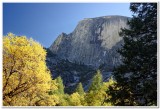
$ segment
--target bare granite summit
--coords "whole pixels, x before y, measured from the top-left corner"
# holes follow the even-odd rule
[[[53,53],[58,55],[59,57],[63,59],[67,59],[72,62],[81,63],[81,64],[90,65],[95,67],[99,67],[100,65],[104,64],[108,65],[111,69],[115,66],[119,65],[121,63],[120,58],[120,56],[116,51],[121,45],[123,42],[122,37],[119,36],[120,29],[123,28],[128,28],[127,23],[129,19],[129,17],[122,16],[118,16],[114,15],[116,16],[107,16],[92,18],[87,18],[80,21],[73,32],[69,34],[65,34],[65,33],[60,34],[54,42],[49,48]]]

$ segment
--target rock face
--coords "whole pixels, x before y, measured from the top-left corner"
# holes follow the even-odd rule
[[[72,94],[75,90],[75,89],[79,82],[81,82],[85,91],[87,91],[92,81],[93,76],[96,74],[96,70],[94,67],[85,65],[83,64],[69,62],[68,60],[61,59],[56,55],[52,53],[49,49],[46,49],[47,53],[46,61],[47,65],[47,66],[51,72],[53,80],[54,79],[56,79],[59,75],[63,79],[63,83],[65,87],[65,93]],[[99,68],[99,69],[101,72],[103,77],[103,81],[105,82],[109,80],[109,79],[112,75],[112,72],[108,72],[105,65],[101,65]]]
[[[52,74],[52,78],[54,79],[58,77],[59,76],[61,76],[63,80],[63,84],[65,85],[65,92],[70,94],[74,92],[75,88],[80,81],[83,85],[84,90],[87,91],[90,84],[94,75],[95,75],[97,68],[98,70],[99,68],[102,73],[103,79],[103,81],[108,81],[108,80],[112,74],[113,67],[118,65],[121,63],[120,59],[120,55],[115,51],[122,46],[120,45],[124,43],[121,37],[119,36],[120,28],[128,28],[127,24],[126,24],[129,19],[128,17],[120,16],[105,16],[103,17],[91,18],[80,21],[75,29],[72,33],[68,34],[63,33],[59,35],[57,39],[54,42],[47,50],[47,57],[46,59],[47,65],[50,70]]]
[[[57,55],[61,58],[63,59],[67,59],[71,62],[81,63],[86,65],[90,65],[96,67],[98,67],[103,64],[109,66],[108,69],[112,69],[113,67],[118,65],[121,63],[120,58],[120,56],[116,51],[121,45],[123,43],[122,39],[119,35],[120,29],[126,27],[124,28],[128,28],[127,23],[129,19],[128,17],[120,16],[103,16],[105,17],[89,18],[85,19],[79,22],[77,26],[73,32],[69,34],[62,33],[62,34],[58,36],[58,37],[50,47],[49,46],[50,51]]]

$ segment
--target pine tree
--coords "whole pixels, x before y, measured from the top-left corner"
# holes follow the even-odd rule
[[[57,90],[59,94],[64,94],[64,87],[62,78],[60,76],[56,78],[56,81],[58,85],[58,90]]]
[[[81,82],[77,85],[77,89],[76,87],[75,92],[76,92],[80,95],[84,95],[84,93],[85,93]]]
[[[102,81],[103,83],[102,79],[102,75],[99,69],[94,77],[93,76],[92,82],[89,88],[89,92],[92,91],[96,91],[100,89],[102,85]]]
[[[92,82],[87,93],[86,94],[85,99],[88,106],[101,106],[104,101],[105,97],[103,93],[104,92],[106,92],[102,90],[103,83],[102,79],[102,75],[99,69],[96,74],[96,76],[95,74],[92,80]]]
[[[118,51],[123,58],[122,59],[123,64],[116,68],[114,72],[114,78],[116,79],[117,83],[114,87],[110,87],[110,93],[112,96],[112,100],[115,106],[116,105],[157,105],[157,3],[130,3],[130,8],[133,13],[133,17],[128,21],[129,29],[122,29],[121,33],[119,34],[123,37],[124,43],[124,44],[120,50]]]

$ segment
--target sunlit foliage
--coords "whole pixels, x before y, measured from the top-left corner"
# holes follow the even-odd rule
[[[22,106],[36,105],[36,103],[47,97],[46,93],[49,89],[50,91],[50,86],[51,78],[49,70],[47,70],[46,64],[45,62],[46,52],[40,44],[32,39],[28,39],[24,36],[15,36],[14,34],[10,33],[8,35],[3,37],[3,105]],[[52,103],[53,106],[56,103]],[[50,98],[49,96],[47,99]],[[40,102],[43,104],[45,103]]]
[[[78,84],[75,90],[75,92],[69,95],[64,92],[64,87],[62,78],[60,76],[54,80],[52,80],[50,73],[51,72],[47,69],[45,61],[46,57],[46,52],[40,44],[32,39],[28,39],[24,36],[17,36],[11,33],[7,34],[9,35],[3,37],[3,105],[6,106],[108,106],[113,104],[110,101],[110,96],[107,95],[107,93],[108,87],[114,83],[113,79],[110,79],[109,82],[103,82],[101,72],[98,70],[96,74],[93,78],[88,92],[85,92],[81,83]]]
[[[110,79],[108,83],[107,81],[106,83],[102,81],[102,75],[99,69],[96,74],[93,78],[91,85],[89,88],[89,90],[86,94],[85,99],[87,103],[88,106],[103,106],[107,105],[108,106],[113,105],[109,102],[110,96],[107,95],[106,91],[107,91],[109,86],[112,84],[113,84],[113,79]]]
[[[76,92],[80,95],[84,95],[84,92],[85,94],[81,81],[77,86],[75,92]]]
[[[73,106],[82,106],[81,101],[81,96],[76,92],[77,93],[73,93],[70,97],[70,105]]]

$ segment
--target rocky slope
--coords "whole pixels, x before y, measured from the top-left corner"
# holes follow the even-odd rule
[[[59,57],[63,59],[67,59],[72,62],[83,63],[86,65],[91,65],[95,67],[99,67],[101,64],[105,64],[109,66],[108,68],[111,69],[119,64],[120,64],[120,57],[116,52],[117,48],[119,48],[122,42],[123,42],[121,37],[119,35],[120,29],[126,27],[127,29],[127,25],[126,23],[129,18],[128,17],[120,16],[106,16],[102,17],[92,18],[85,19],[79,22],[77,26],[73,32],[69,34],[62,33],[54,42],[49,48],[53,53],[58,55]]]
[[[87,90],[93,76],[96,72],[97,69],[100,69],[102,73],[103,77],[103,81],[107,81],[110,76],[112,75],[112,71],[114,67],[118,66],[121,62],[120,59],[120,55],[115,51],[122,46],[120,45],[123,44],[123,41],[119,34],[121,28],[128,28],[127,24],[126,24],[129,19],[128,17],[120,16],[103,16],[105,17],[90,18],[80,21],[75,29],[72,33],[68,34],[63,33],[59,35],[52,45],[47,49],[47,58],[46,62],[48,67],[52,73],[52,77],[55,78],[58,76],[62,76],[63,82],[65,86],[65,90],[67,93],[71,93],[75,90],[74,89],[79,82],[82,82],[83,85],[85,90]]]
[[[63,79],[63,83],[65,86],[65,92],[70,94],[74,92],[75,88],[80,81],[83,85],[84,90],[87,91],[88,88],[91,82],[93,77],[95,74],[97,69],[91,66],[86,65],[77,63],[70,62],[69,60],[65,59],[61,59],[57,56],[59,55],[53,54],[48,48],[47,51],[47,58],[46,62],[48,67],[50,70],[52,74],[52,78],[54,79],[58,77],[59,75]],[[99,67],[100,71],[101,70],[103,77],[103,81],[108,81],[109,77],[111,76],[111,72],[109,72],[106,70],[106,66],[104,64]]]

